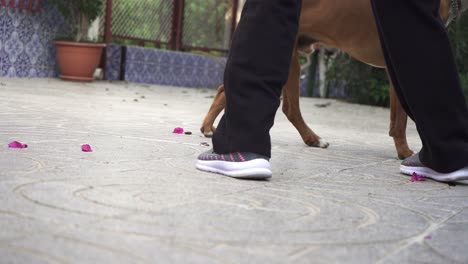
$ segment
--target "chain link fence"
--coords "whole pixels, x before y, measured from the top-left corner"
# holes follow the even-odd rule
[[[163,0],[114,0],[112,8],[112,33],[114,37],[131,38],[159,42],[169,42],[171,33],[173,1]]]
[[[182,42],[184,47],[204,47],[210,49],[228,50],[230,42],[233,24],[232,22],[234,18],[233,13],[233,5],[234,1],[230,0],[186,0],[185,3],[184,13],[183,34]]]
[[[238,11],[238,0],[107,0],[100,23],[100,32],[105,41],[123,44],[135,44],[168,48],[174,50],[184,50],[227,51],[229,46]]]

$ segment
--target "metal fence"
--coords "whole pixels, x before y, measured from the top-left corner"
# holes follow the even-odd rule
[[[141,45],[152,45],[158,47],[164,47],[175,50],[227,51],[237,21],[238,5],[238,0],[107,0],[101,25],[101,33],[106,43],[129,41]]]

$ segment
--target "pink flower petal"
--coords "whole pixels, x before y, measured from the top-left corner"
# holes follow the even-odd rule
[[[174,127],[173,133],[176,134],[183,134],[184,133],[184,129],[180,127],[176,127],[175,129]]]
[[[92,152],[92,149],[90,145],[88,144],[83,144],[81,148],[83,152]]]
[[[10,148],[14,148],[19,149],[27,148],[28,146],[29,145],[16,141],[14,141],[8,144],[9,149]]]
[[[413,174],[410,180],[411,182],[422,181],[426,181],[425,177],[417,174],[418,173],[413,173]]]

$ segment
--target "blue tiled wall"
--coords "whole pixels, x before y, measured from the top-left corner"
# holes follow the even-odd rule
[[[187,87],[200,87],[213,88],[222,83],[223,79],[224,70],[226,62],[226,58],[222,57],[215,57],[186,53],[162,50],[130,46],[126,48],[125,75],[125,80],[134,82]]]
[[[53,8],[52,9],[45,0],[41,11],[33,13],[8,7],[0,7],[0,76],[13,77],[55,77],[57,74],[55,64],[55,49],[52,42],[61,31],[64,30],[64,21],[60,14]]]
[[[226,58],[222,57],[215,57],[163,50],[130,46],[126,50],[124,66],[124,80],[134,82],[186,87],[205,88],[215,88],[223,82],[224,69],[226,64]],[[121,56],[118,46],[112,45],[108,51],[108,68],[106,72],[109,80],[116,80],[120,69],[119,65]],[[303,95],[305,92],[307,81],[306,75],[301,84],[300,90]]]
[[[106,58],[107,58],[106,65],[106,71],[105,75],[107,80],[115,81],[116,80],[120,80],[121,68],[122,51],[122,47],[120,45],[110,44],[109,46],[108,44],[106,51],[107,51]]]

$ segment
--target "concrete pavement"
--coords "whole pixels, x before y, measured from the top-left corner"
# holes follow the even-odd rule
[[[272,131],[273,145],[273,178],[269,181],[241,181],[194,170],[196,155],[210,148],[199,144],[208,141],[198,131],[202,119],[212,99],[213,90],[175,88],[122,83],[97,82],[90,84],[69,83],[51,79],[0,79],[0,203],[0,263],[308,263],[468,263],[468,184],[449,185],[430,181],[411,183],[408,178],[398,173],[399,162],[388,132],[388,109],[356,105],[330,100],[300,99],[305,119],[315,131],[331,144],[328,149],[309,148],[303,144],[298,134],[282,113],[278,113],[276,125]],[[410,146],[417,151],[421,144],[411,123],[408,130]],[[6,144],[15,140],[29,144],[28,149],[8,149]],[[173,127],[182,127],[194,133],[190,135],[172,134]],[[95,152],[81,152],[80,144],[90,144]],[[320,108],[314,105],[331,101],[331,106]]]

